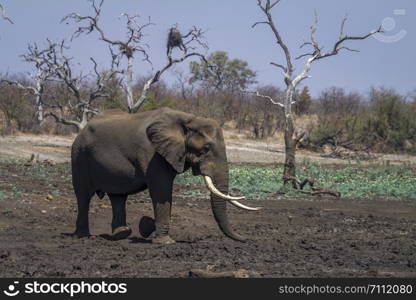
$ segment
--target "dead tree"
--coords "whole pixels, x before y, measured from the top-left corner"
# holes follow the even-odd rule
[[[138,52],[142,54],[144,60],[151,64],[148,53],[150,47],[143,41],[144,33],[144,29],[149,26],[154,25],[149,19],[145,24],[139,25],[137,22],[139,15],[130,16],[124,12],[121,16],[126,18],[126,22],[127,32],[126,39],[122,41],[108,38],[105,34],[99,23],[102,7],[104,0],[102,0],[97,4],[95,0],[91,0],[94,12],[94,16],[82,16],[76,13],[72,13],[64,17],[62,21],[67,21],[72,20],[76,23],[83,23],[75,31],[73,37],[77,37],[83,34],[89,34],[94,31],[98,32],[100,40],[106,42],[109,46],[114,60],[117,58],[126,57],[127,61],[127,66],[123,72],[126,76],[126,83],[124,87],[127,95],[126,100],[129,113],[136,113],[146,99],[148,92],[152,85],[158,81],[163,73],[175,64],[179,63],[192,56],[199,56],[203,58],[202,54],[195,52],[187,54],[186,49],[195,49],[189,44],[196,42],[206,48],[206,44],[202,41],[203,31],[195,27],[190,30],[186,35],[181,36],[184,54],[182,57],[174,59],[171,56],[171,51],[167,50],[168,63],[160,69],[156,71],[146,83],[142,89],[140,97],[135,100],[133,93],[133,67],[135,55]]]
[[[318,20],[316,13],[314,22],[311,26],[310,35],[310,41],[304,43],[301,48],[309,46],[312,50],[295,58],[297,59],[307,58],[303,70],[300,74],[295,75],[291,53],[283,39],[276,24],[274,22],[271,12],[274,7],[282,1],[278,0],[273,2],[269,0],[257,0],[257,4],[261,11],[264,13],[266,20],[254,23],[252,27],[262,24],[268,26],[272,32],[279,48],[282,50],[285,58],[285,64],[273,62],[269,63],[278,68],[283,72],[284,80],[286,86],[285,97],[283,103],[275,101],[269,97],[261,95],[257,93],[258,96],[268,99],[283,109],[285,122],[284,129],[285,151],[285,160],[283,178],[285,184],[290,183],[296,188],[300,185],[295,181],[296,175],[295,152],[297,144],[304,134],[296,134],[295,126],[293,116],[292,107],[295,102],[295,93],[296,89],[302,81],[310,77],[309,74],[312,64],[316,61],[339,54],[341,50],[354,51],[358,51],[345,46],[345,43],[353,40],[364,40],[381,31],[381,26],[380,28],[362,36],[348,36],[344,32],[347,16],[342,20],[340,34],[338,39],[334,44],[330,51],[324,52],[322,47],[318,44],[315,36]]]
[[[72,13],[64,17],[61,21],[67,21],[72,20],[76,23],[83,23],[83,25],[79,26],[73,35],[73,38],[81,35],[82,34],[89,34],[95,31],[99,33],[99,39],[109,44],[110,49],[114,62],[117,58],[118,62],[122,56],[127,58],[127,66],[125,71],[126,79],[125,89],[127,96],[127,105],[130,110],[134,106],[133,83],[133,69],[135,54],[138,52],[142,54],[144,60],[150,63],[149,57],[147,51],[149,47],[143,41],[144,33],[144,29],[149,26],[154,25],[149,19],[145,24],[139,25],[137,22],[139,15],[135,15],[131,16],[125,13],[120,16],[126,18],[126,25],[127,31],[125,40],[117,40],[108,38],[105,34],[99,23],[102,7],[105,0],[102,0],[97,4],[95,0],[91,0],[92,6],[94,12],[94,16],[82,16],[76,13]]]
[[[35,70],[34,74],[30,75],[34,83],[34,86],[27,86],[22,84],[17,81],[13,81],[5,79],[1,81],[11,85],[15,85],[18,88],[27,91],[31,93],[35,96],[35,104],[37,111],[37,119],[39,124],[41,124],[44,118],[44,108],[43,97],[45,85],[51,76],[51,72],[44,59],[47,53],[52,50],[51,45],[44,49],[39,49],[38,45],[35,43],[32,45],[28,45],[27,53],[21,56],[26,62],[34,64]]]
[[[66,48],[64,39],[61,43],[54,43],[48,40],[49,50],[43,57],[43,61],[48,67],[51,74],[51,80],[61,82],[66,86],[73,98],[68,97],[66,107],[56,101],[54,104],[48,104],[49,110],[44,117],[53,117],[57,123],[74,126],[79,130],[83,129],[86,125],[91,116],[97,114],[98,110],[93,107],[94,102],[99,98],[105,98],[109,96],[109,91],[105,84],[109,80],[115,77],[120,72],[112,70],[104,74],[99,72],[97,63],[93,58],[89,58],[93,64],[93,73],[85,75],[81,73],[77,74],[74,73],[71,57],[66,56],[65,51]],[[78,112],[75,120],[65,118],[65,110],[68,109],[74,112]],[[84,83],[93,77],[93,87],[87,91],[83,87]],[[58,108],[59,114],[54,111]]]

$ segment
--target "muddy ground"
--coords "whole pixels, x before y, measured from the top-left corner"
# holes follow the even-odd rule
[[[111,208],[107,197],[101,200],[93,198],[90,214],[91,231],[95,238],[81,239],[67,237],[61,234],[73,231],[76,217],[75,199],[68,175],[69,167],[65,164],[55,165],[53,174],[43,174],[39,170],[35,172],[29,167],[4,162],[0,166],[0,191],[4,192],[0,200],[0,277],[188,277],[191,270],[196,269],[208,270],[213,274],[220,272],[241,270],[237,276],[264,277],[351,277],[375,276],[386,277],[416,276],[416,203],[414,199],[393,200],[373,199],[369,200],[322,198],[284,199],[279,194],[263,200],[247,200],[246,203],[266,208],[259,212],[245,212],[229,207],[229,218],[237,232],[248,237],[248,243],[235,242],[223,236],[214,221],[207,198],[184,197],[182,191],[203,187],[179,185],[175,186],[171,235],[178,243],[170,245],[155,245],[139,237],[138,228],[139,219],[145,215],[152,216],[151,204],[147,192],[132,196],[128,202],[128,221],[133,230],[132,237],[122,241],[109,241],[99,235],[110,232]]]

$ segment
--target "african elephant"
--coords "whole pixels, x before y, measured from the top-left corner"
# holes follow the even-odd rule
[[[211,193],[211,205],[214,217],[219,227],[226,236],[237,241],[245,241],[243,237],[233,232],[227,219],[226,200],[242,209],[257,210],[261,208],[251,208],[236,201],[245,198],[228,196],[229,173],[222,131],[216,121],[165,108],[156,110],[134,114],[110,111],[94,118],[78,135],[73,143],[71,153],[73,186],[77,198],[78,210],[75,235],[81,237],[90,236],[88,216],[89,206],[91,197],[96,194],[101,198],[107,194],[111,201],[113,217],[112,222],[112,240],[127,238],[131,233],[131,229],[126,226],[126,200],[128,196],[148,189],[153,203],[154,217],[153,225],[140,230],[141,234],[151,239],[155,243],[174,243],[169,236],[173,181],[176,175],[192,168],[193,175],[202,175]]]

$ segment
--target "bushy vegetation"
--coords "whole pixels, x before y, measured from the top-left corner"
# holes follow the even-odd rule
[[[298,178],[313,178],[323,186],[328,187],[340,192],[343,198],[366,198],[389,199],[416,198],[416,166],[409,164],[395,165],[379,163],[374,163],[367,165],[324,166],[318,163],[312,163],[305,160],[298,168]],[[270,196],[277,196],[276,192],[285,190],[281,178],[283,166],[271,167],[260,167],[232,166],[230,170],[230,187],[232,192],[244,195],[250,199],[264,198]],[[189,171],[177,177],[176,183],[203,185],[202,178],[193,176]],[[299,196],[297,192],[289,191],[278,196],[287,197]]]
[[[316,101],[314,109],[318,119],[315,126],[309,130],[307,143],[310,148],[318,149],[324,145],[341,146],[353,150],[367,150],[383,152],[403,152],[416,153],[416,121],[414,117],[416,113],[416,99],[407,98],[394,91],[382,88],[378,89],[372,89],[367,97],[356,93],[347,93],[344,89],[332,88],[322,92]]]
[[[372,90],[366,95],[351,92],[335,87],[325,90],[315,98],[311,96],[308,87],[304,86],[295,96],[296,102],[293,108],[297,119],[305,119],[314,120],[305,125],[297,124],[300,133],[304,131],[304,137],[298,145],[314,151],[321,151],[324,146],[340,147],[355,151],[399,152],[416,153],[416,96],[403,96],[393,90],[381,88]],[[262,86],[257,84],[255,71],[251,70],[247,62],[234,58],[230,58],[226,52],[217,51],[207,57],[211,69],[201,62],[191,61],[188,73],[178,72],[176,83],[170,86],[160,80],[152,88],[141,110],[149,110],[167,106],[172,108],[215,119],[223,126],[229,120],[238,131],[243,131],[253,138],[265,138],[273,136],[278,132],[282,132],[284,122],[281,108],[265,98],[255,96],[251,91],[255,90],[272,98],[277,102],[282,102],[285,93],[280,89],[272,86]],[[57,124],[49,117],[41,125],[37,123],[33,95],[5,83],[0,85],[0,121],[0,134],[10,134],[14,131],[56,134],[67,134],[78,131],[76,127]],[[82,114],[67,87],[60,82],[48,82],[45,87],[43,98],[46,110],[51,110],[67,119],[80,120]],[[106,109],[117,108],[127,111],[125,91],[120,87],[118,78],[113,78],[105,83],[111,92],[111,97],[96,100],[93,105],[96,110],[101,111]],[[143,86],[148,78],[142,77],[137,80],[133,90],[135,99],[139,97]],[[30,79],[23,76],[3,76],[3,78],[20,81],[25,86],[31,85]],[[95,84],[86,80],[80,92],[87,94]]]
[[[416,164],[406,164],[394,165],[386,163],[372,162],[365,165],[352,164],[329,166],[304,160],[297,169],[299,178],[313,178],[323,186],[331,188],[340,192],[343,198],[403,199],[408,198],[416,199]],[[285,190],[281,177],[283,166],[250,166],[232,165],[230,169],[230,184],[231,194],[239,194],[244,195],[249,199],[258,199],[268,197],[299,197],[300,194],[292,190]],[[23,165],[26,160],[12,159],[0,159],[0,178],[23,175],[45,182],[45,186],[51,185],[50,178],[53,178],[68,187],[71,185],[70,163],[53,165],[39,163],[29,167]],[[201,176],[195,176],[189,171],[177,176],[175,184],[184,184],[192,186],[183,193],[189,196],[197,196],[208,195]],[[12,198],[31,191],[22,191],[15,187],[11,189],[4,189],[0,194],[0,198]],[[50,186],[51,190],[56,190],[59,195],[58,186]],[[303,193],[301,197],[309,197]],[[279,191],[287,192],[281,195]]]

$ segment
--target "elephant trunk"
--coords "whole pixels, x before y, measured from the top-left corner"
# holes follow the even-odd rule
[[[245,242],[245,238],[233,232],[229,223],[227,215],[227,205],[226,200],[219,197],[212,193],[211,194],[211,205],[214,217],[219,227],[224,234],[230,238],[241,242]],[[224,168],[219,174],[221,175],[215,175],[213,179],[215,185],[223,194],[228,194],[228,167],[225,167],[225,171]]]

